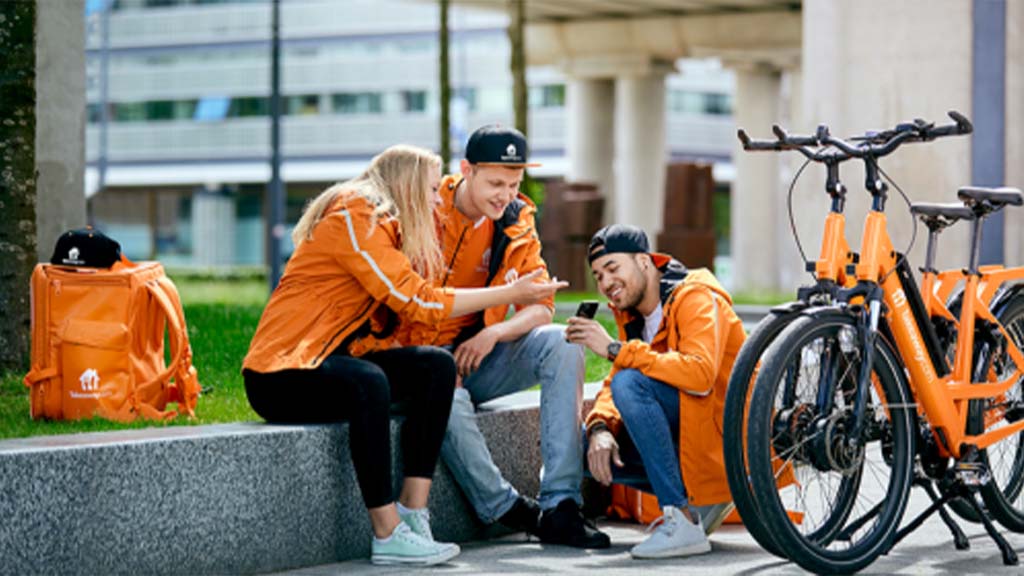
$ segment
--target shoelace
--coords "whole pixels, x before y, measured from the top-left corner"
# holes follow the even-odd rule
[[[645,530],[645,534],[649,534],[655,531],[663,525],[667,528],[670,528],[669,524],[671,523],[667,520],[667,516],[663,515],[650,523]],[[671,524],[675,524],[672,521]]]

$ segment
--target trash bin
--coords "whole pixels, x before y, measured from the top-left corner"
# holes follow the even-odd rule
[[[540,231],[543,250],[542,254],[552,275],[569,282],[571,291],[583,291],[592,289],[587,261],[587,249],[591,236],[602,226],[604,202],[596,184],[553,181],[547,184]]]
[[[713,270],[716,244],[713,215],[713,197],[715,189],[711,166],[706,164],[674,163],[667,166],[667,172],[662,232],[657,235],[657,250],[670,254],[692,268],[706,267]]]

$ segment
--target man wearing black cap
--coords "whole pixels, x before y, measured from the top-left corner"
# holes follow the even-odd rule
[[[551,324],[554,307],[553,299],[518,309],[509,318],[507,306],[449,320],[439,327],[416,325],[400,327],[400,337],[405,344],[451,346],[462,382],[454,397],[442,457],[484,523],[496,522],[538,536],[542,541],[584,548],[603,548],[611,545],[607,536],[585,521],[580,510],[583,454],[580,417],[584,368],[582,348],[565,342],[564,327]],[[445,267],[435,281],[442,286],[468,288],[498,285],[545,266],[534,221],[535,205],[518,191],[528,162],[525,136],[511,128],[493,125],[477,129],[469,138],[458,174],[443,178],[440,189],[442,201],[437,211]],[[503,478],[476,423],[475,405],[537,385],[541,386],[541,452],[543,463],[539,502],[520,494]]]
[[[732,506],[725,474],[721,430],[726,389],[733,362],[746,336],[741,322],[733,310],[730,296],[707,269],[689,270],[668,255],[651,252],[646,234],[634,226],[612,225],[597,231],[589,246],[589,261],[600,292],[608,298],[619,328],[618,339],[613,339],[598,322],[581,318],[570,318],[567,338],[614,362],[587,420],[587,466],[592,476],[606,486],[614,481],[641,488],[656,495],[662,514],[650,536],[630,550],[636,558],[662,558],[703,553],[711,550],[706,536],[718,527]]]

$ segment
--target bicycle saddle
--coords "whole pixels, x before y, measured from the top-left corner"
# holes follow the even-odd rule
[[[932,230],[940,230],[953,224],[959,220],[975,220],[975,212],[970,208],[962,204],[950,203],[916,203],[911,204],[911,213],[916,216],[920,216],[922,221]]]
[[[977,187],[963,187],[958,190],[958,197],[969,205],[985,203],[989,203],[995,210],[1005,205],[1020,206],[1024,203],[1024,197],[1019,189],[1008,187],[993,188]]]

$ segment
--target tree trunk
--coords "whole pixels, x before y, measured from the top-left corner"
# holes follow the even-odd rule
[[[36,0],[7,0],[0,3],[0,84],[0,214],[4,215],[0,227],[0,370],[24,370],[29,351],[30,327],[29,281],[36,258],[36,218],[35,123]]]
[[[524,38],[525,14],[525,0],[509,0],[509,11],[510,21],[508,31],[511,49],[510,66],[513,79],[513,95],[515,127],[525,135],[528,135],[528,102]]]
[[[443,172],[448,173],[451,156],[450,134],[451,130],[450,119],[450,103],[451,97],[449,63],[449,31],[448,24],[449,0],[439,0],[440,19],[439,34],[439,86],[440,108],[440,152],[443,163]]]

